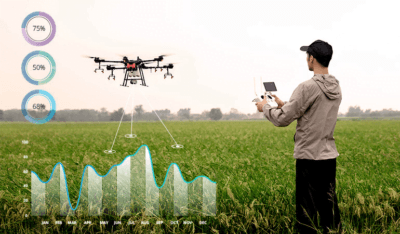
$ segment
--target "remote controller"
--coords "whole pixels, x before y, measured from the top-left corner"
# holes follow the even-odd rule
[[[253,98],[253,102],[260,102],[264,99],[264,95],[261,95],[261,99],[257,97],[254,99]],[[270,100],[267,101],[273,101],[274,99],[271,95],[267,94],[267,96]]]
[[[266,90],[264,94],[264,95],[259,96],[261,97],[261,99],[258,97],[256,89],[255,78],[253,78],[254,80],[254,90],[256,97],[254,98],[252,102],[259,102],[263,101],[265,97],[267,97],[266,99],[268,103],[272,104],[272,106],[277,106],[276,102],[275,104],[275,100],[272,96],[271,91],[276,91],[276,87],[274,83],[275,82],[266,82],[265,81],[264,86]],[[263,84],[261,78],[260,79],[262,86]]]
[[[260,102],[264,99],[264,95],[261,95],[261,99],[257,97],[253,99],[252,103],[253,102]],[[274,101],[273,97],[272,96],[268,94],[267,96],[270,100],[267,101],[270,102]]]

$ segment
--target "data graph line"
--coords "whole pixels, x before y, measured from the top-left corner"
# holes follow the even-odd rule
[[[145,147],[145,150],[147,150],[149,155],[152,173],[154,182],[157,188],[160,189],[163,187],[166,182],[170,168],[175,165],[178,169],[181,177],[183,181],[187,184],[193,183],[195,181],[200,178],[205,178],[211,182],[211,183],[216,184],[216,182],[203,175],[197,177],[191,181],[187,181],[183,178],[182,173],[179,167],[176,163],[171,163],[168,168],[166,175],[163,182],[161,186],[158,186],[156,180],[154,171],[153,164],[149,147],[146,145],[142,145],[136,152],[135,154],[126,156],[122,162],[118,164],[113,165],[108,171],[105,175],[100,175],[92,165],[86,165],[84,169],[82,174],[80,186],[78,199],[75,208],[72,207],[72,202],[71,204],[70,198],[67,181],[64,165],[60,162],[55,165],[49,178],[47,181],[42,181],[36,172],[32,171],[30,172],[35,175],[40,182],[45,184],[49,183],[53,176],[55,170],[58,165],[60,165],[63,172],[66,190],[67,195],[70,208],[74,211],[78,208],[81,197],[81,195],[83,184],[85,172],[89,166],[90,167],[91,167],[97,175],[98,176],[102,177],[106,177],[114,167],[122,165],[127,158],[134,157],[139,152],[142,147]]]

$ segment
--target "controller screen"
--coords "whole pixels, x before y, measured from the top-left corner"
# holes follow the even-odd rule
[[[263,83],[266,91],[268,92],[273,91],[277,91],[276,87],[274,82],[265,82]]]

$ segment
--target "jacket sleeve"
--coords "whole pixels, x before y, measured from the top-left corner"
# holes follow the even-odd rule
[[[283,107],[279,109],[276,107],[272,107],[268,104],[263,105],[263,112],[265,117],[276,126],[281,127],[287,126],[295,120],[301,117],[312,103],[311,96],[312,96],[309,92],[306,86],[302,83],[295,89],[288,103],[286,101]]]

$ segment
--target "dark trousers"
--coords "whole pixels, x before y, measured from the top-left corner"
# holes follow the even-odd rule
[[[296,226],[299,233],[308,233],[306,234],[316,233],[320,226],[325,231],[322,233],[328,233],[328,228],[341,231],[340,214],[335,190],[336,166],[336,157],[335,159],[319,160],[297,159],[296,162],[296,211],[297,221]]]

